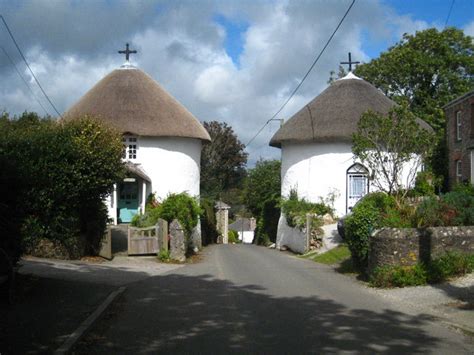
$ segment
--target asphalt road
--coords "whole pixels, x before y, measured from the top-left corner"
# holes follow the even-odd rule
[[[328,267],[294,257],[277,251],[249,245],[221,245],[206,248],[201,262],[129,285],[127,290],[83,341],[74,349],[74,353],[111,353],[115,354],[172,353],[202,353],[207,354],[240,353],[276,354],[331,353],[407,353],[472,354],[474,347],[468,338],[432,321],[429,316],[421,314],[407,314],[396,310],[382,298],[350,278],[338,274]]]

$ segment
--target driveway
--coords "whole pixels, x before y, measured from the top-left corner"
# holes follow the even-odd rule
[[[269,353],[273,354],[328,353],[424,353],[454,354],[472,353],[473,345],[470,339],[433,321],[432,316],[410,309],[407,313],[394,306],[391,302],[349,278],[338,274],[331,268],[275,251],[250,245],[219,245],[206,248],[202,262],[131,284],[84,340],[74,349],[75,353],[110,353],[119,354],[168,353]]]

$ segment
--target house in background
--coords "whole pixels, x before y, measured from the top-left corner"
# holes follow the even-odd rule
[[[288,199],[291,190],[296,190],[299,197],[311,202],[320,202],[320,198],[327,198],[329,194],[334,193],[334,207],[336,215],[342,216],[349,212],[356,202],[374,188],[370,182],[371,173],[368,168],[354,160],[352,149],[352,135],[356,132],[360,116],[369,109],[385,115],[396,104],[371,84],[350,72],[347,76],[335,81],[318,96],[306,105],[285,123],[275,134],[270,141],[270,145],[281,149],[281,196]],[[297,252],[305,252],[306,242],[287,226],[285,216],[281,215],[279,220],[276,245],[278,249],[285,246]],[[407,181],[406,177],[412,165],[408,164],[402,171],[402,181]],[[432,132],[432,127],[418,118],[418,125]]]
[[[128,173],[125,179],[114,186],[114,191],[107,201],[109,216],[115,223],[128,223],[138,213],[144,213],[146,200],[150,193],[155,193],[157,198],[165,199],[168,194],[186,192],[193,196],[200,196],[200,161],[202,144],[211,140],[207,131],[195,117],[146,73],[131,65],[128,59],[129,54],[135,51],[129,51],[127,44],[127,50],[121,51],[127,55],[125,64],[110,73],[101,80],[64,114],[65,119],[79,118],[88,115],[98,119],[117,129],[123,134],[124,156]]]
[[[238,232],[238,239],[244,243],[250,244],[253,243],[254,237],[254,232],[256,228],[256,218],[238,218],[236,221],[229,225],[229,229]]]
[[[450,102],[443,107],[446,117],[446,133],[448,152],[449,184],[451,188],[457,183],[469,181],[474,185],[474,89],[466,94]]]

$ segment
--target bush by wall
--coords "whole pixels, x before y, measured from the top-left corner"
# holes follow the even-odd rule
[[[22,248],[34,252],[37,243],[41,240],[49,240],[59,243],[67,249],[70,257],[74,258],[86,254],[95,253],[99,250],[107,220],[103,199],[112,191],[114,183],[122,178],[123,172],[121,135],[112,129],[87,117],[73,121],[59,122],[49,119],[42,119],[34,113],[25,113],[17,119],[12,119],[5,113],[0,120],[0,156],[14,165],[19,184],[8,182],[3,187],[17,197],[16,201],[6,202],[22,217],[19,222]],[[18,234],[8,236],[16,238]]]
[[[388,265],[380,267],[374,270],[370,277],[370,284],[375,287],[387,288],[424,285],[428,283],[437,283],[445,281],[450,278],[464,275],[474,270],[474,254],[470,254],[452,253],[448,253],[427,263],[418,263],[412,266],[392,265]]]
[[[185,237],[186,239],[187,249],[190,250],[192,246],[192,236],[193,230],[197,225],[199,221],[199,217],[202,212],[196,199],[183,192],[178,194],[169,194],[167,198],[162,203],[157,205],[157,207],[148,209],[144,215],[136,215],[132,220],[131,225],[139,227],[149,227],[157,224],[159,218],[163,219],[170,223],[175,219],[177,219],[184,230]]]
[[[228,242],[234,244],[239,243],[241,242],[238,237],[238,232],[233,230],[229,230],[228,233]]]

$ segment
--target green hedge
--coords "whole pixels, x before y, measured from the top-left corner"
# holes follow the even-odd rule
[[[88,117],[71,121],[57,121],[49,119],[42,119],[36,114],[26,112],[17,119],[4,114],[0,119],[0,157],[14,166],[13,170],[7,167],[13,175],[8,178],[2,176],[1,192],[14,197],[4,201],[6,206],[21,219],[16,221],[21,240],[21,252],[26,249],[34,253],[37,243],[42,239],[47,239],[66,248],[70,258],[97,253],[103,236],[107,220],[107,214],[103,202],[104,198],[112,192],[114,183],[123,177],[122,144],[120,133]],[[9,233],[7,238],[18,238],[18,233],[14,234]],[[8,225],[4,228],[16,228]]]

